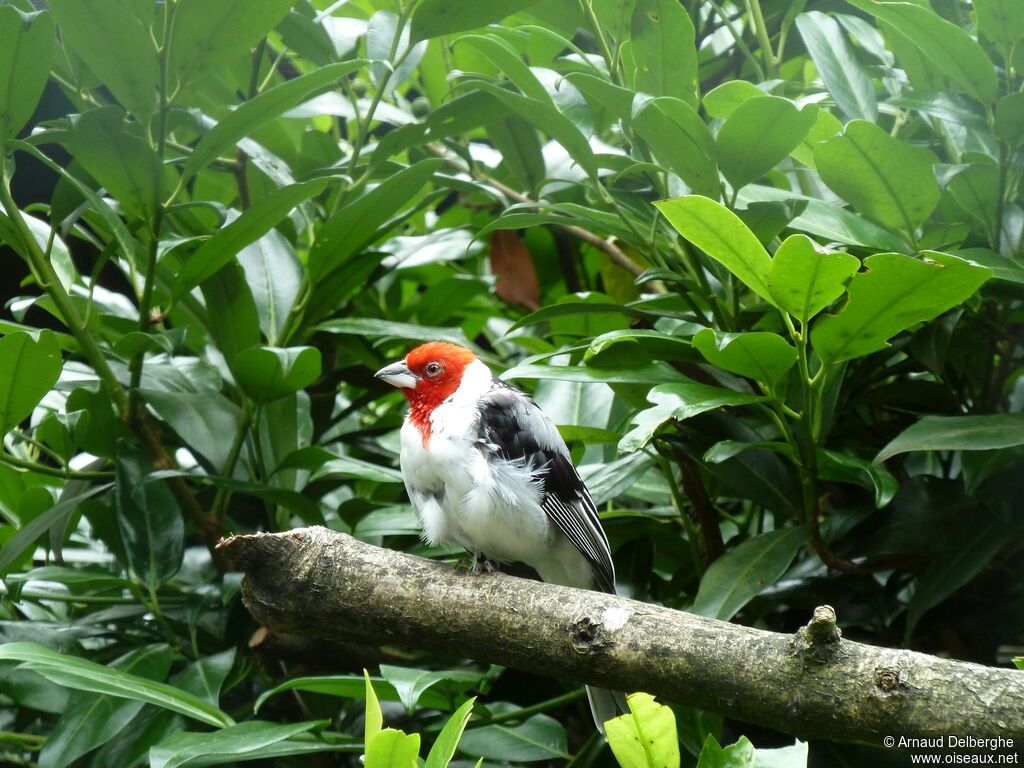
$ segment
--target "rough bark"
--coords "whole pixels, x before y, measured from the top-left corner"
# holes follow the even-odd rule
[[[317,526],[284,533],[231,537],[218,546],[236,568],[243,570],[242,599],[256,620],[273,629],[315,637],[401,644],[620,690],[642,690],[662,697],[807,738],[882,745],[884,736],[923,738],[939,736],[1012,737],[1018,745],[1024,741],[1024,672],[953,661],[909,651],[875,647],[842,639],[831,607],[820,607],[807,626],[790,635],[754,629],[611,595],[556,586],[495,573],[473,575],[446,565],[373,546]]]

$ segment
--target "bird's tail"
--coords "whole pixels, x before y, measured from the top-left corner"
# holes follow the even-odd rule
[[[601,733],[605,733],[605,722],[630,711],[627,704],[625,695],[621,692],[597,687],[585,686],[595,724]]]

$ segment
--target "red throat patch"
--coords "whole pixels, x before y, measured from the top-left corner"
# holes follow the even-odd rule
[[[404,359],[409,368],[419,379],[415,387],[403,388],[402,392],[410,403],[409,421],[421,432],[423,447],[428,445],[431,434],[431,418],[435,408],[456,392],[462,380],[464,368],[478,358],[472,351],[461,346],[445,342],[428,342],[410,351]]]

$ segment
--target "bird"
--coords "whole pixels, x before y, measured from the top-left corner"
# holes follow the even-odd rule
[[[472,555],[474,570],[492,563],[526,563],[545,582],[615,594],[615,572],[609,544],[590,493],[573,465],[567,446],[552,421],[528,395],[496,377],[471,349],[450,342],[432,341],[416,346],[404,358],[377,371],[374,376],[400,389],[410,407],[400,432],[400,467],[407,492],[421,524],[425,541],[430,545],[459,546]],[[624,693],[586,686],[596,726],[603,734],[605,721],[628,711]]]

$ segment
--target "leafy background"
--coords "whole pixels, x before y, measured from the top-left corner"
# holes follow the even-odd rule
[[[437,558],[460,554],[424,547],[395,466],[404,400],[372,379],[372,372],[423,339],[457,340],[533,395],[560,427],[604,515],[623,595],[791,633],[823,602],[836,607],[845,637],[1003,665],[1022,643],[1022,236],[1024,18],[1014,0],[937,1],[493,0],[481,4],[428,0],[10,0],[0,3],[0,141],[5,142],[0,224],[4,309],[0,322],[0,574],[0,748],[7,765],[207,765],[270,758],[278,765],[408,764],[424,739],[430,767],[446,765],[470,716],[452,765],[614,765],[595,737],[579,689],[463,659],[275,636],[253,626],[212,547],[222,534],[322,524],[374,543]],[[672,703],[683,765],[725,765],[752,765],[755,749],[783,747],[793,739]],[[906,757],[874,748],[812,743],[763,756],[780,765],[902,765]],[[410,734],[380,729],[360,670],[371,668],[386,722]]]

